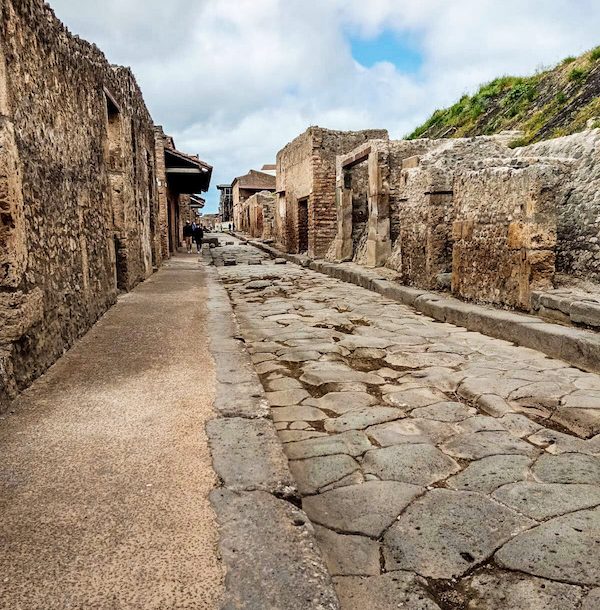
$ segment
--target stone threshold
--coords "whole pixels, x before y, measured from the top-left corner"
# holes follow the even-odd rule
[[[206,424],[214,469],[220,480],[220,486],[212,492],[210,497],[219,525],[219,551],[226,568],[224,597],[220,608],[260,608],[266,610],[295,610],[299,608],[326,610],[339,610],[339,602],[316,540],[313,527],[307,515],[296,506],[300,503],[297,488],[272,419],[263,388],[239,333],[232,306],[208,252],[201,263],[207,280],[207,301],[210,350],[216,365],[217,386],[214,407],[217,416]]]
[[[445,322],[493,337],[511,342],[517,345],[534,349],[554,358],[560,359],[586,371],[600,373],[600,334],[593,331],[571,327],[545,321],[535,316],[466,302],[443,294],[405,286],[381,277],[376,269],[368,269],[352,263],[331,263],[321,260],[314,260],[302,255],[285,253],[272,246],[248,239],[238,234],[237,238],[268,253],[313,270],[378,293],[387,298],[403,303],[440,322]]]

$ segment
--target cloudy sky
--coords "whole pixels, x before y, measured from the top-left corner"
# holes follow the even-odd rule
[[[156,123],[162,124],[181,150],[197,154],[214,166],[213,185],[229,181],[250,169],[274,162],[276,151],[312,124],[337,129],[387,128],[396,139],[408,133],[438,107],[444,107],[482,83],[504,74],[527,74],[600,44],[600,1],[594,0],[105,0],[100,4],[86,0],[50,0],[51,6],[72,31],[100,45],[111,62],[132,66]],[[217,192],[212,186],[207,211],[216,210]]]

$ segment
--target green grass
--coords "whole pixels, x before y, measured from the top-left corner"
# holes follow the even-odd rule
[[[568,76],[569,81],[574,82],[580,82],[586,78],[587,72],[584,68],[573,68],[570,72]]]
[[[473,95],[464,95],[453,105],[445,109],[437,109],[428,120],[406,137],[410,139],[421,137],[462,137],[476,135],[491,135],[504,130],[518,129],[524,132],[523,137],[513,142],[513,146],[521,146],[554,135],[560,135],[585,129],[587,122],[600,116],[598,96],[591,102],[585,101],[589,97],[580,97],[580,92],[589,86],[588,77],[594,68],[593,61],[600,60],[600,45],[579,58],[566,57],[556,68],[538,72],[530,77],[503,76],[485,84]],[[571,84],[565,87],[565,80]]]

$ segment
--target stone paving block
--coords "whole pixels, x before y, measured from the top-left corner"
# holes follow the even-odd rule
[[[433,420],[421,419],[414,418],[391,422],[374,426],[367,429],[368,434],[379,446],[384,447],[401,444],[416,444],[420,443],[431,444],[436,444],[445,440],[456,433],[450,424]]]
[[[545,454],[540,457],[532,468],[533,473],[538,480],[548,483],[583,484],[600,485],[600,458],[598,457],[574,453],[566,453],[558,455],[551,455]]]
[[[503,608],[507,610],[578,610],[583,594],[582,589],[579,587],[529,576],[502,571],[503,572],[485,572],[478,574],[471,579],[467,587],[470,599],[468,610],[494,610]]]
[[[600,451],[594,452],[593,440],[584,440],[577,437],[553,430],[545,428],[541,428],[533,434],[526,438],[528,441],[535,445],[545,449],[549,453],[553,454],[572,453],[580,453],[589,454],[600,453]]]
[[[363,471],[367,474],[373,474],[383,480],[393,480],[425,486],[430,485],[460,471],[460,466],[453,460],[431,445],[427,444],[410,445],[406,444],[372,450],[365,454],[362,464]]]
[[[304,374],[300,377],[300,381],[315,386],[319,386],[330,383],[342,383],[351,382],[363,383],[369,385],[381,385],[385,383],[384,379],[372,373],[366,373],[354,370],[344,365],[336,363],[311,363],[303,367]]]
[[[415,388],[386,394],[384,398],[385,402],[393,406],[401,408],[408,411],[415,408],[425,407],[434,404],[448,401],[446,395],[436,389],[428,388]]]
[[[299,460],[290,460],[289,465],[290,469],[298,486],[299,492],[303,495],[313,494],[322,488],[341,480],[351,474],[360,469],[358,462],[348,455],[331,455]]]
[[[277,422],[286,421],[290,422],[299,421],[303,421],[307,422],[318,421],[327,419],[327,415],[320,410],[314,407],[299,405],[300,406],[280,407],[272,407],[271,412],[273,421]]]
[[[294,389],[290,390],[285,390],[273,392],[267,392],[266,397],[272,407],[294,406],[299,404],[305,399],[310,397],[310,395],[305,389]]]
[[[312,522],[342,532],[361,534],[377,539],[395,520],[400,513],[418,496],[424,492],[423,487],[392,481],[368,481],[362,484],[339,488],[314,496],[303,498],[303,507]]]
[[[328,573],[313,535],[313,530],[304,513],[289,503],[264,492],[248,492],[239,494],[226,490],[216,490],[210,495],[221,529],[220,551],[227,569],[225,580],[225,598],[222,603],[223,610],[233,610],[237,608],[254,608],[264,610],[297,610],[301,608],[309,610],[339,610],[339,604]]]
[[[309,399],[304,402],[305,404],[319,408],[323,410],[342,415],[349,412],[360,410],[375,404],[378,402],[377,398],[365,392],[347,391],[349,392],[331,392],[318,399]]]
[[[597,588],[590,591],[585,598],[583,602],[580,610],[598,610],[600,607],[600,588]]]
[[[323,527],[315,526],[315,535],[329,572],[330,576],[359,575],[378,575],[380,571],[380,544],[364,536],[339,534]]]
[[[328,432],[339,433],[351,430],[361,430],[373,425],[396,420],[404,417],[404,415],[400,410],[390,407],[372,406],[350,411],[339,417],[332,419],[327,419],[324,423],[325,428]]]
[[[316,438],[287,444],[285,448],[286,453],[289,459],[304,459],[314,457],[337,454],[344,454],[356,457],[368,451],[372,446],[364,433],[357,431],[349,431],[341,434]]]
[[[248,354],[240,350],[237,352],[213,352],[213,357],[215,364],[217,380],[222,383],[246,383],[253,382],[256,378],[256,374],[252,366],[250,358]]]
[[[413,571],[426,577],[444,579],[460,576],[478,564],[488,559],[500,545],[522,531],[534,525],[535,521],[528,519],[480,494],[442,489],[434,489],[408,507],[383,537],[386,548],[386,569],[391,570],[399,569]]]
[[[501,548],[495,555],[496,562],[503,567],[545,578],[584,585],[595,586],[600,585],[600,507],[589,510],[584,510],[555,518],[517,536]]]
[[[540,483],[529,481],[523,481],[502,486],[491,495],[495,499],[527,516],[539,521],[571,512],[600,505],[600,487],[594,485],[547,483]]]
[[[241,383],[221,383],[217,384],[216,396],[214,406],[216,410],[226,417],[244,417],[255,418],[266,417],[269,413],[269,406],[262,387],[257,379],[251,382]]]
[[[208,422],[206,429],[210,445],[214,469],[227,488],[233,491],[251,491],[258,490],[276,493],[282,497],[295,494],[295,485],[275,429],[269,420],[261,419],[229,418],[218,418]]]
[[[282,443],[287,443],[310,439],[320,437],[326,436],[328,434],[314,430],[293,430],[277,428],[277,424],[274,424],[279,431],[279,437]]]
[[[443,422],[454,423],[462,421],[472,416],[477,414],[477,410],[462,403],[454,402],[441,402],[430,406],[417,408],[411,411],[411,416],[421,418],[430,419]]]
[[[424,587],[426,583],[408,572],[392,572],[378,576],[362,577],[333,577],[334,585],[342,607],[349,610],[395,610],[399,608],[409,610],[441,610]]]
[[[483,431],[485,432],[465,433],[460,435],[444,443],[440,448],[447,454],[453,457],[471,460],[476,460],[493,455],[506,455],[513,454],[532,455],[536,452],[536,448],[528,443],[520,439],[513,436],[509,432],[495,431]]]
[[[503,485],[523,480],[527,477],[528,470],[532,462],[530,458],[520,455],[496,455],[478,460],[471,463],[463,471],[447,480],[446,485],[453,489],[478,492],[488,494]]]

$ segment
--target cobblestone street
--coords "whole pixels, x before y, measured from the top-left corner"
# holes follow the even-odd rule
[[[291,264],[277,264],[255,248],[236,245],[210,250],[233,305],[241,335],[266,392],[273,419],[311,522],[343,608],[488,609],[534,610],[539,609],[592,610],[600,604],[600,378],[533,350],[435,321],[409,308],[369,291]]]

